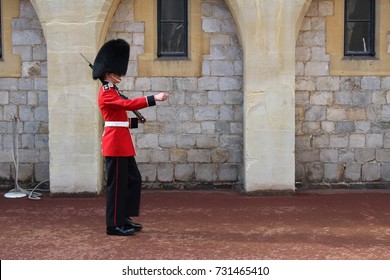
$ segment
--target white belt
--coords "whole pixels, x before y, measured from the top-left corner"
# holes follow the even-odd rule
[[[123,121],[109,121],[105,122],[105,127],[127,127],[128,129],[129,125],[129,122]]]

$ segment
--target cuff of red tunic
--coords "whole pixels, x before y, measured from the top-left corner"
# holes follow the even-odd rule
[[[156,101],[155,100],[154,95],[149,95],[151,96],[147,96],[147,102],[149,107],[154,106],[156,105]]]

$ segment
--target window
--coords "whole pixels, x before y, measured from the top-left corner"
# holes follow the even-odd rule
[[[188,15],[187,0],[158,0],[158,48],[157,53],[158,57],[188,57]]]
[[[375,0],[345,0],[344,32],[344,56],[375,56]]]

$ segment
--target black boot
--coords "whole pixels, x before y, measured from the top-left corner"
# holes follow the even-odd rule
[[[135,229],[131,227],[125,226],[107,226],[107,230],[106,231],[107,235],[113,235],[124,236],[128,236],[132,235],[135,231]]]
[[[125,220],[126,226],[128,226],[133,229],[135,230],[133,231],[141,231],[142,227],[142,225],[138,223],[133,222],[131,218],[126,218]]]

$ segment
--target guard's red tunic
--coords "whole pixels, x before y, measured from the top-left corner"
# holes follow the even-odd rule
[[[109,121],[118,122],[125,122],[129,121],[126,111],[132,111],[155,105],[154,96],[142,97],[131,99],[125,99],[121,98],[117,89],[116,86],[111,83],[105,83],[100,89],[98,96],[98,103],[105,122]],[[102,138],[102,152],[104,156],[115,157],[122,157],[135,156],[136,152],[134,147],[129,128],[127,127],[105,127]]]

